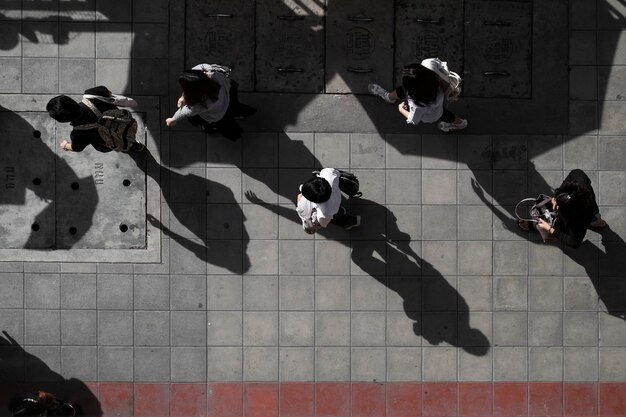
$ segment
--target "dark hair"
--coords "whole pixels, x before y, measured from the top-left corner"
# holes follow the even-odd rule
[[[187,105],[191,106],[192,105],[204,102],[208,99],[215,102],[218,98],[220,89],[220,85],[209,77],[208,77],[206,73],[200,70],[184,70],[179,76],[178,80],[183,92],[183,96]]]
[[[555,198],[558,209],[558,215],[568,222],[577,217],[584,218],[594,214],[589,212],[594,211],[594,197],[591,191],[586,187],[574,181],[567,181],[555,190]]]
[[[403,70],[402,85],[408,96],[419,104],[428,105],[435,102],[439,88],[438,76],[434,72],[420,64],[412,64],[407,66]]]
[[[65,123],[70,122],[81,116],[81,110],[79,104],[71,98],[65,95],[61,95],[51,99],[46,105],[46,109],[51,117],[59,122]]]
[[[329,200],[331,196],[332,192],[332,188],[330,184],[326,179],[319,177],[315,177],[302,184],[301,192],[304,197],[308,200],[315,203],[321,203]]]

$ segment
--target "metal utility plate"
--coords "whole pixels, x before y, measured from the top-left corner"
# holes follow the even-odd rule
[[[0,112],[0,140],[4,149],[11,150],[0,154],[0,170],[3,174],[0,197],[0,261],[11,260],[37,261],[62,260],[70,262],[117,261],[145,262],[158,260],[160,253],[160,239],[149,238],[146,217],[147,210],[157,217],[160,211],[158,184],[145,174],[145,157],[139,166],[126,154],[115,152],[101,153],[90,147],[79,153],[62,151],[57,144],[68,137],[72,126],[57,123],[44,112],[30,110],[45,108],[48,97],[37,96],[38,104],[34,104],[24,97],[21,103],[11,103],[12,111],[7,109],[8,103],[3,100]],[[139,121],[138,139],[154,148],[154,141],[145,121],[149,118],[147,112],[139,111],[133,115]],[[152,111],[155,119],[159,112]],[[20,106],[28,110],[19,111]]]
[[[241,91],[254,91],[255,32],[254,28],[255,16],[255,2],[250,0],[186,0],[186,16],[185,67],[190,68],[201,63],[219,64],[231,67],[233,71],[232,78],[238,82]]]
[[[455,71],[461,71],[463,60],[463,0],[397,0],[395,7],[396,24],[395,29],[395,84],[400,85],[402,69],[406,65],[413,63],[418,63],[427,58],[437,57],[448,63],[449,68]]]
[[[393,64],[393,8],[387,0],[373,0],[365,2],[357,0],[328,1],[327,12],[326,45],[326,93],[368,93],[367,85],[374,80],[382,85],[388,86],[392,84]]]
[[[530,98],[532,90],[532,3],[525,1],[473,1],[466,4],[465,43],[465,57],[464,75],[465,85],[464,92],[465,96],[475,97]]]
[[[267,92],[298,92],[321,93],[324,89],[324,9],[316,0],[305,0],[299,3],[292,0],[257,0],[256,15],[257,19],[256,36],[257,41],[256,54],[257,90]]]

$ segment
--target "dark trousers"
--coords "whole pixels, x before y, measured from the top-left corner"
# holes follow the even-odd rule
[[[338,212],[332,217],[331,223],[337,225],[341,227],[345,227],[352,224],[356,221],[356,216],[350,215],[345,208],[341,206]]]
[[[188,118],[189,122],[195,126],[201,126],[202,130],[208,133],[214,132],[218,132],[228,139],[233,140],[240,139],[243,131],[235,119],[237,117],[246,117],[255,113],[256,109],[250,106],[240,103],[238,99],[238,83],[231,79],[230,100],[228,108],[223,118],[216,122],[210,123],[206,121],[200,116],[192,116]]]
[[[456,118],[455,114],[444,107],[443,108],[443,113],[439,120],[440,121],[448,123],[453,123]],[[402,86],[398,86],[395,90],[397,96],[402,100],[404,100],[407,107],[408,109],[408,103],[406,103],[407,96],[405,91],[403,87]]]

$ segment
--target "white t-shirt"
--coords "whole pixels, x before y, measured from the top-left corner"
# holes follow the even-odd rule
[[[409,111],[409,115],[407,118],[407,123],[416,125],[422,122],[429,123],[433,123],[439,120],[443,114],[444,93],[443,90],[439,87],[435,102],[427,106],[421,106],[414,101],[408,96]]]
[[[198,115],[211,124],[220,120],[224,117],[230,103],[230,79],[220,72],[211,70],[211,65],[207,64],[200,64],[191,69],[196,70],[207,71],[210,78],[218,83],[221,87],[218,95],[218,99],[214,102],[208,99],[204,103],[200,103],[190,106],[185,105],[178,109],[172,118],[177,121],[194,115]]]
[[[333,168],[323,168],[317,176],[328,181],[332,189],[330,199],[322,203],[314,203],[308,200],[303,196],[299,199],[297,206],[297,211],[303,223],[303,228],[307,229],[310,225],[312,219],[317,222],[323,227],[327,227],[333,217],[339,210],[341,203],[341,192],[339,188],[339,171]]]

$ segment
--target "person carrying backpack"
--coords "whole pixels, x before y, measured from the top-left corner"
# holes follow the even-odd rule
[[[297,205],[296,209],[302,221],[303,228],[307,234],[313,234],[332,223],[344,228],[344,230],[349,230],[360,225],[361,216],[350,215],[345,208],[341,206],[342,194],[340,187],[340,183],[341,171],[333,168],[324,168],[312,178],[300,185],[300,194],[296,197]],[[358,191],[358,184],[356,189],[349,190],[357,197],[361,195]],[[346,183],[356,181],[356,177],[352,176]]]
[[[80,152],[90,145],[94,147],[97,151],[105,153],[113,150],[126,153],[145,150],[145,145],[136,141],[137,123],[129,111],[117,108],[118,106],[133,107],[138,104],[132,99],[111,93],[104,85],[85,90],[83,100],[79,103],[64,94],[53,98],[47,103],[46,109],[51,117],[60,123],[70,123],[73,129],[70,135],[70,141],[64,139],[59,146],[66,151]]]
[[[243,118],[256,114],[256,108],[238,102],[238,83],[230,79],[230,69],[224,66],[212,64],[199,64],[191,69],[183,71],[179,76],[178,80],[182,90],[182,94],[177,102],[177,110],[173,116],[165,120],[167,127],[174,127],[180,119],[186,118],[194,126],[199,126],[205,133],[219,132],[226,138],[234,141],[240,138],[242,134],[242,130],[235,119]]]
[[[444,107],[444,101],[452,102],[457,101],[461,91],[461,79],[459,75],[448,70],[446,62],[441,61],[437,58],[424,59],[420,64],[411,64],[403,68],[402,84],[390,92],[377,84],[368,84],[368,91],[372,94],[378,96],[387,102],[394,105],[398,99],[402,100],[397,108],[408,124],[431,123],[438,122],[438,128],[445,132],[461,130],[467,127],[467,120],[459,118],[452,112]]]

